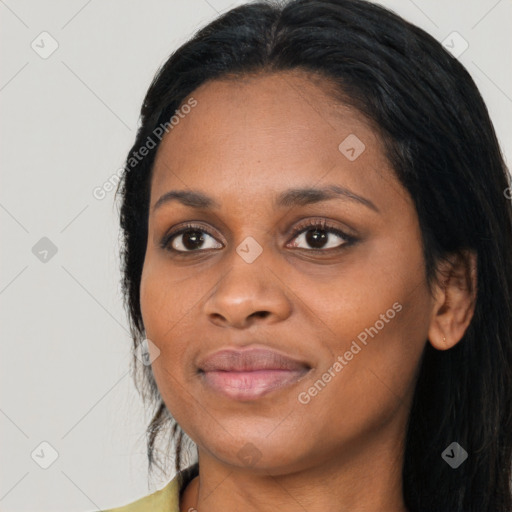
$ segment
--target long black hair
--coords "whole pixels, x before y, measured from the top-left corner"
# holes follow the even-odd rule
[[[121,197],[120,222],[122,230],[122,285],[135,351],[146,336],[138,300],[148,232],[149,195],[153,163],[159,141],[154,130],[168,123],[185,99],[201,84],[217,78],[296,69],[321,79],[342,102],[355,108],[375,125],[397,177],[413,198],[421,229],[428,285],[435,283],[437,265],[443,257],[470,249],[477,254],[477,295],[474,316],[462,340],[449,350],[437,351],[427,341],[420,366],[406,436],[403,482],[405,504],[411,512],[510,512],[512,508],[511,474],[512,454],[512,207],[506,191],[511,182],[484,101],[466,69],[430,35],[383,7],[361,0],[294,0],[252,2],[230,10],[207,25],[173,53],[157,73],[147,92],[141,111],[141,124],[128,157],[118,190]],[[134,380],[144,399],[155,408],[147,432],[149,468],[158,463],[154,448],[156,438],[171,427],[176,449],[176,470],[180,470],[184,434],[167,409],[158,390],[150,367],[133,358]],[[457,441],[468,453],[467,461],[454,470],[441,457],[444,448]],[[133,156],[150,138],[157,143],[143,159]]]

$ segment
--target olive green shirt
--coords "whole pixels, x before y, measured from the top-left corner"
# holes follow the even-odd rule
[[[167,484],[161,489],[153,493],[126,505],[106,510],[103,512],[180,512],[179,507],[180,498],[181,494],[190,481],[198,475],[198,463],[196,463],[184,469],[179,473]]]

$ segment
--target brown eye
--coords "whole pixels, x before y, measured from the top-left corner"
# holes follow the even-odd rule
[[[167,250],[181,253],[192,252],[198,252],[199,250],[216,249],[222,247],[222,244],[217,243],[214,238],[205,228],[193,225],[187,225],[179,230],[166,236],[162,242],[161,246]]]
[[[329,226],[324,219],[321,221],[313,221],[305,226],[299,226],[294,232],[293,238],[297,240],[291,244],[294,247],[302,249],[320,250],[331,249],[336,249],[348,244],[352,243],[355,239],[333,226]]]

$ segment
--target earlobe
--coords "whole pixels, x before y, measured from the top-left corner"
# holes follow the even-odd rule
[[[451,255],[448,259],[442,261],[438,269],[439,278],[434,290],[434,302],[428,334],[429,341],[433,347],[439,350],[447,350],[453,347],[461,340],[473,317],[477,294],[477,257],[475,251],[463,251],[463,253]]]

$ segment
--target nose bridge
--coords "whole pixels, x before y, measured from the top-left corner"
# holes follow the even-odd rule
[[[235,294],[239,295],[241,299],[246,296],[255,298],[269,289],[269,277],[271,261],[270,254],[271,250],[269,246],[263,242],[262,237],[257,235],[260,242],[254,237],[250,235],[247,236],[232,249],[227,259],[228,270],[223,281],[219,285],[229,286]]]
[[[286,315],[289,308],[288,299],[282,285],[276,276],[277,272],[272,270],[273,257],[271,247],[263,245],[263,236],[255,235],[260,239],[261,243],[254,237],[249,235],[235,246],[226,258],[226,270],[222,277],[215,287],[205,306],[205,313],[212,317],[222,318],[229,323],[243,325],[253,313],[262,313],[280,316]]]
[[[229,259],[229,264],[239,264],[244,263],[250,265],[258,261],[261,266],[262,261],[266,260],[272,250],[272,243],[275,238],[272,232],[272,219],[268,219],[268,206],[263,200],[261,204],[257,200],[251,202],[245,201],[243,197],[236,203],[238,207],[230,209],[230,218],[235,228],[232,241],[234,252]],[[239,261],[236,256],[241,260]]]

